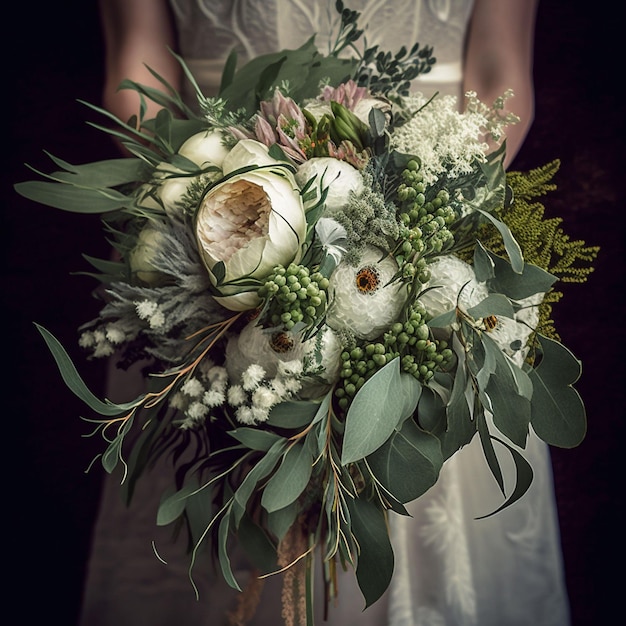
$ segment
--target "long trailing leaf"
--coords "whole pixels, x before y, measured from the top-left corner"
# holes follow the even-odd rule
[[[519,451],[514,448],[501,439],[496,438],[495,440],[502,444],[510,453],[514,461],[516,473],[515,486],[511,494],[502,505],[492,512],[488,514],[481,516],[475,519],[484,519],[494,515],[515,503],[528,491],[533,479],[533,472],[532,467]]]
[[[390,541],[384,512],[376,506],[375,502],[357,498],[348,501],[348,508],[350,512],[351,528],[359,547],[356,574],[359,587],[365,599],[365,608],[370,606],[379,599],[388,587],[390,583],[394,567],[394,555]]]
[[[28,199],[50,207],[75,213],[90,214],[102,214],[116,211],[128,206],[131,202],[129,197],[115,190],[82,189],[68,184],[62,185],[54,182],[33,181],[15,184],[15,190],[21,195]]]
[[[285,445],[285,440],[281,439],[274,444],[267,453],[264,454],[248,473],[234,495],[232,508],[235,524],[237,527],[244,514],[249,500],[256,488],[258,482],[271,473],[281,458]]]
[[[70,390],[90,408],[97,413],[104,416],[118,416],[137,406],[140,402],[141,398],[129,403],[120,404],[116,404],[109,401],[104,402],[97,398],[87,387],[78,373],[71,359],[59,341],[50,332],[40,325],[35,324],[36,328],[41,334],[54,358],[60,373],[64,381]]]
[[[230,529],[230,514],[226,513],[221,520],[218,529],[218,557],[223,577],[226,583],[232,588],[238,591],[242,591],[233,573],[227,548],[228,540]]]
[[[442,438],[442,448],[444,459],[448,458],[463,446],[470,442],[476,432],[476,425],[472,413],[475,396],[471,380],[466,369],[465,358],[465,351],[455,333],[452,338],[452,346],[457,358],[457,364],[451,394],[446,408],[447,422],[446,432]]]
[[[493,373],[489,376],[483,391],[488,397],[490,403],[489,407],[493,415],[494,426],[519,447],[524,447],[528,435],[531,416],[531,408],[529,394],[533,387],[524,380],[527,376],[520,369],[519,376],[514,375],[506,356],[498,345],[489,337],[483,334],[482,340],[485,351],[486,358],[493,359],[495,366]]]
[[[307,487],[312,471],[312,457],[310,451],[303,445],[298,443],[292,445],[286,452],[278,469],[265,486],[261,500],[262,506],[269,512],[277,511],[293,503]]]
[[[248,428],[242,427],[228,432],[233,438],[245,445],[248,449],[259,451],[268,451],[272,446],[275,443],[283,438],[281,436],[270,431],[266,431],[253,428]]]
[[[165,494],[161,499],[157,513],[157,526],[164,526],[173,522],[181,516],[185,510],[187,503],[187,499],[199,490],[199,486],[196,479],[185,485],[179,490],[171,494]]]
[[[139,160],[131,157],[111,159],[77,165],[72,164],[46,152],[49,158],[59,167],[68,173],[58,172],[54,173],[56,179],[77,185],[96,188],[116,187],[125,184],[134,183],[145,174],[146,165]]]
[[[253,565],[262,572],[270,572],[275,571],[277,564],[277,555],[275,547],[264,530],[248,515],[244,515],[238,528],[237,533],[237,538]]]
[[[551,445],[566,448],[576,447],[585,437],[587,425],[585,407],[579,394],[573,386],[580,376],[582,371],[581,362],[561,343],[538,334],[537,339],[540,345],[541,357],[538,364],[528,373],[533,385],[533,393],[531,405],[531,423],[538,436]]]
[[[488,466],[502,493],[505,494],[505,488],[504,479],[498,458],[494,449],[491,435],[490,435],[485,414],[482,410],[476,417],[477,429],[480,439],[481,444]],[[480,391],[479,397],[485,395]]]
[[[524,263],[522,251],[518,243],[512,234],[508,226],[488,212],[476,207],[475,208],[476,211],[492,223],[499,232],[502,237],[505,248],[511,262],[511,266],[516,273],[521,273],[524,267]]]

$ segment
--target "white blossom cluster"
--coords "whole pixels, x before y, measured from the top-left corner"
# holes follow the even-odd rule
[[[467,92],[468,104],[465,112],[459,112],[456,96],[435,97],[429,102],[426,97],[419,93],[406,97],[406,106],[411,116],[408,122],[394,130],[391,136],[391,147],[403,152],[417,156],[421,162],[421,173],[426,184],[434,183],[442,172],[447,171],[450,178],[471,173],[474,169],[473,164],[476,160],[483,161],[489,147],[484,138],[488,135],[499,139],[503,127],[514,121],[511,117],[495,115],[495,109],[482,104],[472,92]],[[504,104],[498,99],[497,106]]]
[[[472,266],[453,255],[443,255],[429,265],[431,278],[427,286],[431,288],[421,295],[420,301],[433,317],[449,312],[458,306],[464,311],[478,304],[490,294],[486,283],[478,281]],[[527,343],[539,320],[538,308],[546,294],[540,292],[519,301],[512,301],[514,308],[514,318],[497,315],[495,327],[489,330],[489,334],[502,350],[506,354],[521,368],[528,352]],[[479,323],[483,320],[475,320]]]
[[[260,364],[250,364],[243,372],[240,380],[234,383],[230,381],[226,367],[215,365],[208,359],[203,361],[196,375],[186,379],[177,393],[170,398],[170,406],[183,413],[184,418],[179,426],[183,429],[195,428],[202,425],[215,407],[230,406],[238,422],[249,426],[267,421],[271,410],[274,406],[293,397],[301,389],[302,364],[299,360],[280,362],[275,377],[268,377],[266,370]]]
[[[110,356],[121,346],[135,337],[137,333],[121,320],[107,323],[93,329],[83,330],[79,338],[79,346],[84,349],[89,350],[93,357],[98,358],[105,358]]]

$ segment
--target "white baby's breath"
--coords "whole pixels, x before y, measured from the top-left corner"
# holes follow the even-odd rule
[[[227,394],[227,398],[229,405],[233,407],[237,407],[241,405],[246,401],[247,397],[246,393],[241,385],[233,385],[228,388]]]
[[[252,391],[258,386],[266,375],[266,371],[260,364],[252,363],[245,370],[242,375],[243,388],[247,391]]]
[[[489,122],[483,111],[477,109],[460,113],[457,98],[453,96],[436,97],[429,102],[424,95],[418,93],[407,98],[406,104],[409,111],[416,112],[407,123],[394,130],[391,136],[392,146],[399,151],[417,156],[421,163],[421,171],[425,183],[434,183],[442,172],[446,172],[450,178],[472,172],[475,160],[484,161],[488,146],[484,138]]]
[[[197,401],[190,404],[190,405],[185,413],[190,419],[196,422],[200,422],[207,416],[209,412],[209,408],[201,402]]]
[[[181,387],[181,392],[186,395],[193,398],[198,398],[204,393],[205,389],[202,383],[196,378],[187,378]]]
[[[202,401],[208,407],[212,408],[223,405],[227,397],[223,391],[213,388],[211,388],[203,394]]]

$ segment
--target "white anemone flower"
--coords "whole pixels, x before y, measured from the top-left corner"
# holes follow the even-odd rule
[[[301,395],[307,398],[315,398],[320,397],[326,393],[332,384],[336,382],[339,378],[342,363],[341,354],[343,350],[343,345],[337,333],[325,324],[316,335],[304,343],[305,350],[303,360],[304,368]]]
[[[373,246],[367,246],[358,264],[353,265],[344,261],[339,264],[331,276],[329,288],[330,303],[327,314],[327,325],[336,330],[350,330],[362,339],[373,340],[387,330],[397,319],[407,299],[407,294],[403,285],[396,281],[390,282],[398,270],[396,261]]]
[[[222,295],[215,299],[230,310],[246,310],[258,306],[257,285],[241,284],[250,278],[260,280],[266,277],[276,265],[286,265],[299,260],[306,232],[305,213],[298,187],[291,173],[274,160],[275,166],[266,166],[233,176],[213,187],[202,200],[196,216],[196,234],[200,252],[214,284]],[[249,164],[251,145],[265,160],[270,158],[264,145],[252,140],[241,140],[229,155],[228,169],[234,166],[234,171]],[[223,263],[224,275],[220,282],[213,272],[217,263]]]
[[[313,157],[299,166],[295,179],[302,189],[310,179],[315,178],[313,187],[321,190],[328,188],[325,204],[325,213],[331,214],[342,209],[348,202],[352,194],[360,194],[364,188],[363,175],[352,165],[345,161],[330,157]]]
[[[244,372],[253,364],[262,364],[266,378],[273,379],[279,372],[279,364],[296,360],[300,361],[304,353],[304,348],[299,336],[288,332],[264,329],[253,320],[237,335],[229,337],[225,352],[225,366],[232,384],[238,384]]]
[[[426,309],[429,314],[435,317],[454,309],[458,305],[464,310],[476,305],[488,295],[488,290],[486,285],[477,281],[474,270],[472,266],[453,255],[443,255],[427,266],[431,275],[429,282],[424,286],[430,289],[420,297],[420,301]]]
[[[512,358],[517,365],[521,368],[528,353],[527,341],[536,328],[539,321],[539,312],[538,308],[546,294],[541,292],[516,302],[519,307],[513,319],[502,316],[497,316],[496,324],[490,331],[490,335],[503,351]]]

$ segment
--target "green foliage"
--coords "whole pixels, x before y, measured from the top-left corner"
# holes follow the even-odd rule
[[[556,189],[556,185],[552,182],[560,167],[560,161],[556,160],[527,172],[507,172],[507,183],[511,191],[511,202],[502,204],[494,210],[494,215],[508,227],[523,252],[524,261],[548,272],[564,283],[584,283],[594,270],[593,264],[599,252],[599,246],[588,246],[584,240],[572,240],[562,227],[563,219],[558,217],[546,217],[546,207],[539,199]],[[552,305],[562,297],[562,291],[551,289],[540,307],[539,333],[558,340],[558,334],[551,319]],[[501,235],[492,225],[485,224],[480,227],[477,237],[484,247],[498,254],[505,254],[505,247]],[[471,260],[467,250],[458,255],[467,260]]]

